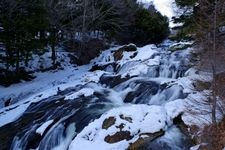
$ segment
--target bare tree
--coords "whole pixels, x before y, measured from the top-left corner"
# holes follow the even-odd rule
[[[200,68],[211,73],[212,75],[212,80],[211,89],[212,93],[208,96],[209,98],[209,105],[211,105],[211,114],[212,122],[216,124],[217,122],[217,111],[222,109],[218,107],[224,105],[218,105],[222,102],[225,103],[217,96],[219,96],[217,91],[220,87],[217,81],[217,75],[220,73],[225,71],[225,65],[220,65],[225,63],[223,58],[221,54],[224,54],[225,45],[224,41],[225,39],[223,35],[220,30],[221,27],[224,27],[225,24],[224,19],[224,0],[216,0],[212,2],[213,1],[207,0],[199,0],[199,8],[195,22],[196,27],[196,36],[197,45],[201,55]]]
[[[50,41],[52,53],[52,63],[54,67],[56,63],[56,46],[60,39],[60,33],[62,33],[63,29],[66,25],[66,21],[68,17],[69,5],[71,5],[71,1],[67,0],[48,0],[43,4],[45,5],[46,13],[49,25],[48,30],[48,31],[50,34]]]

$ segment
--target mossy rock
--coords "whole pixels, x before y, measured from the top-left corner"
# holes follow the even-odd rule
[[[129,131],[121,131],[114,134],[115,135],[110,135],[106,136],[104,140],[108,143],[113,144],[111,143],[116,143],[124,140],[128,140],[127,141],[132,139],[133,137]]]
[[[114,56],[114,60],[117,61],[121,60],[123,57],[123,51],[117,51],[112,55]]]
[[[105,119],[102,125],[102,129],[106,129],[106,130],[110,127],[114,125],[116,121],[116,118],[114,117],[110,117],[106,119]]]

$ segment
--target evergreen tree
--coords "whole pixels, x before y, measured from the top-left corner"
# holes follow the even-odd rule
[[[178,17],[173,17],[174,24],[175,23],[182,24],[182,26],[176,27],[173,28],[180,30],[178,31],[176,39],[178,40],[187,39],[192,39],[192,33],[194,33],[195,28],[194,23],[196,12],[198,11],[197,0],[175,0],[176,6],[177,4],[178,10],[179,12]]]
[[[16,71],[19,71],[20,66],[20,62],[25,60],[26,64],[32,51],[39,50],[43,48],[43,44],[38,35],[40,30],[45,27],[45,21],[43,17],[44,12],[42,4],[40,0],[26,0],[22,1],[12,0],[2,0],[0,8],[0,18],[3,30],[0,34],[0,41],[4,44],[7,57],[7,61],[6,65],[8,69],[10,66],[15,68]]]

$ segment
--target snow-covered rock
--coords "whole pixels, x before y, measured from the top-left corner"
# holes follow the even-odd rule
[[[86,127],[78,134],[72,142],[69,149],[71,150],[78,149],[100,149],[104,150],[109,149],[125,149],[130,145],[127,143],[133,143],[141,137],[147,137],[161,131],[165,131],[167,128],[167,122],[168,122],[165,109],[159,106],[135,105],[129,105],[115,108],[104,114],[100,118],[95,120]]]

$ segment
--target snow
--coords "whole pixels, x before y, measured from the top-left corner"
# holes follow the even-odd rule
[[[0,119],[0,127],[9,123],[18,119],[28,107],[28,106],[29,105],[25,104],[21,106],[14,106],[16,107],[12,110],[1,110]],[[8,108],[11,109],[11,108],[12,107]]]
[[[4,87],[0,86],[0,127],[14,121],[18,119],[30,105],[33,102],[37,102],[44,99],[57,94],[58,90],[65,90],[66,88],[73,87],[79,84],[83,85],[89,82],[98,82],[101,75],[105,73],[104,71],[89,72],[89,71],[93,64],[83,65],[85,66],[76,67],[68,65],[62,70],[51,71],[43,72],[38,72],[34,74],[36,77],[35,79],[29,82],[24,82],[12,85],[8,87]],[[94,93],[92,89],[83,89],[76,95],[84,94],[85,96],[89,96]],[[3,108],[3,102],[8,99],[12,99],[12,103],[9,107]]]
[[[155,50],[152,50],[158,48],[154,45],[146,45],[146,46],[139,48],[138,47],[138,52],[137,56],[130,60],[143,60],[141,61],[148,59],[154,55],[155,53],[159,53]]]
[[[185,108],[184,104],[184,100],[182,99],[177,99],[179,100],[172,101],[165,104],[166,113],[169,118],[167,119],[170,120],[171,120],[176,117],[180,114],[184,112]]]
[[[163,107],[158,106],[136,105],[126,105],[116,108],[115,108],[104,114],[100,118],[95,120],[82,130],[75,138],[72,142],[69,148],[70,150],[79,149],[88,149],[86,150],[93,149],[105,150],[112,149],[125,149],[129,146],[128,143],[133,142],[137,139],[138,135],[142,133],[154,133],[167,128],[166,123],[167,122],[166,113]],[[131,135],[135,136],[132,140],[128,141],[124,140],[113,144],[109,144],[104,142],[104,138],[108,135],[112,135],[121,130],[115,127],[120,125],[124,123],[123,131],[130,131]],[[102,125],[103,121],[112,116],[116,118],[115,125],[111,126],[106,130],[102,129]],[[121,115],[132,118],[131,122],[120,118]]]
[[[131,76],[136,76],[142,74],[147,74],[150,66],[154,66],[159,65],[160,61],[160,57],[158,56],[154,56],[154,55],[159,53],[156,49],[158,48],[154,45],[149,45],[139,48],[137,48],[137,55],[133,58],[129,58],[136,52],[124,52],[123,54],[123,58],[117,62],[120,66],[122,66],[118,74],[122,75],[122,77]]]
[[[65,100],[72,100],[77,98],[82,95],[84,95],[86,97],[93,95],[94,91],[93,89],[88,88],[84,88],[79,91],[65,97]]]
[[[38,77],[33,80],[29,82],[19,83],[6,88],[0,86],[0,108],[3,107],[3,101],[10,98],[14,100],[12,105],[8,107],[0,109],[0,127],[18,119],[29,106],[33,102],[37,102],[44,99],[57,94],[58,90],[63,90],[70,87],[73,87],[79,84],[83,85],[89,82],[98,82],[100,77],[104,73],[100,71],[92,73],[87,71],[91,68],[91,64],[75,68],[71,66],[69,66],[63,70],[54,71],[50,71],[42,73],[40,72],[34,74]],[[79,92],[85,93],[86,96],[90,95],[92,91],[89,88],[88,93],[84,90]]]
[[[54,120],[50,120],[46,122],[39,127],[36,131],[36,133],[40,134],[42,136],[44,132],[50,124],[52,124]]]
[[[199,150],[199,149],[201,145],[200,144],[195,146],[194,146],[189,149],[191,150]]]
[[[53,95],[57,94],[57,88],[51,88],[53,89],[49,89],[43,92],[38,93],[33,95],[28,98],[10,106],[5,108],[2,108],[0,111],[0,127],[13,121],[17,120],[24,112],[30,105],[31,103],[40,101],[41,100],[49,97]]]

